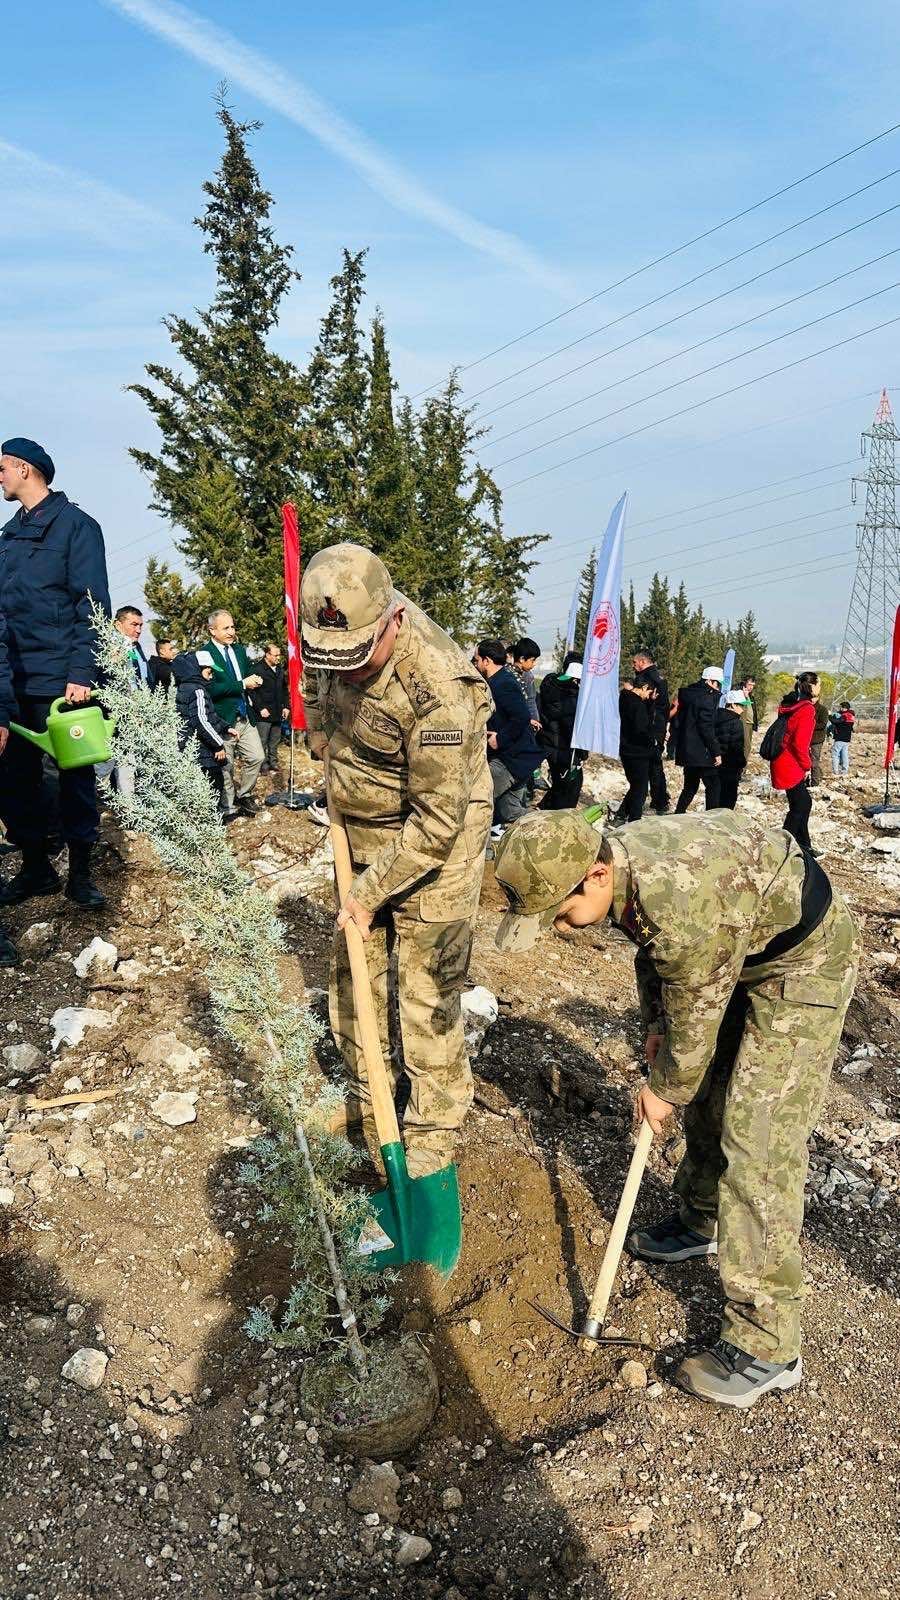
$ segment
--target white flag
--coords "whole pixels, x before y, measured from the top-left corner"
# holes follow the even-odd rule
[[[594,589],[591,604],[572,742],[572,747],[618,758],[620,730],[619,708],[620,606],[624,531],[627,501],[627,490],[612,511],[599,555]]]

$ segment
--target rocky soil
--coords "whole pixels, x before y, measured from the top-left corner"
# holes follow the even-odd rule
[[[423,1340],[439,1371],[443,1399],[433,1430],[409,1459],[368,1465],[327,1456],[297,1409],[298,1358],[249,1344],[241,1330],[248,1308],[287,1289],[285,1250],[259,1224],[237,1176],[241,1151],[260,1129],[252,1073],[209,1032],[202,962],[179,930],[175,897],[144,845],[105,820],[101,875],[110,906],[101,916],[80,916],[61,898],[29,903],[9,918],[26,956],[21,969],[2,973],[7,1043],[0,1051],[0,1597],[4,1600],[150,1600],[180,1592],[191,1599],[398,1596],[693,1600],[893,1596],[900,1578],[897,1417],[900,1142],[900,834],[877,830],[859,808],[879,796],[876,741],[863,735],[854,742],[854,777],[816,792],[813,831],[862,926],[866,956],[827,1104],[812,1142],[807,1217],[806,1383],[745,1415],[717,1413],[671,1387],[670,1372],[684,1350],[715,1333],[719,1288],[710,1263],[663,1269],[625,1264],[612,1301],[611,1322],[651,1350],[606,1348],[589,1357],[532,1310],[536,1300],[566,1319],[582,1316],[627,1165],[640,1036],[628,945],[601,930],[543,944],[527,962],[498,955],[491,943],[500,903],[488,868],[472,974],[499,1002],[476,1063],[477,1098],[460,1157],[466,1237],[460,1267],[447,1284],[408,1270],[394,1321]],[[284,981],[308,986],[321,1013],[331,921],[327,839],[304,815],[270,810],[231,829],[234,847],[279,902],[290,938]],[[642,1221],[664,1214],[680,1141],[677,1129],[653,1155],[637,1207]],[[779,823],[782,809],[757,769],[740,807]],[[618,798],[624,785],[614,766],[596,764],[593,793]],[[329,1043],[322,1044],[322,1071],[336,1070]]]

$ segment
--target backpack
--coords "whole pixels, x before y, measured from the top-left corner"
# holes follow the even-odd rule
[[[761,758],[770,762],[774,761],[782,752],[788,720],[787,716],[779,714],[763,735],[759,751]]]

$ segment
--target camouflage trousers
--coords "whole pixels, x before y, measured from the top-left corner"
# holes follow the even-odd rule
[[[482,867],[473,861],[464,910],[469,914],[444,921],[425,920],[421,914],[424,891],[380,910],[365,948],[385,1062],[395,1088],[404,1068],[410,1082],[410,1097],[402,1121],[409,1173],[415,1178],[439,1170],[453,1160],[457,1133],[473,1100],[473,1083],[463,1032],[460,997],[467,978],[474,930],[471,888],[476,909]],[[348,1097],[348,1131],[351,1137],[360,1126],[370,1152],[376,1160],[379,1143],[373,1120],[365,1066],[356,1021],[349,961],[343,932],[337,932],[333,946],[329,992],[329,1012],[332,1031],[352,1081]]]
[[[721,1336],[751,1355],[777,1362],[793,1361],[801,1348],[800,1311],[804,1292],[800,1245],[809,1139],[821,1107],[855,981],[859,955],[856,930],[847,907],[837,892],[822,923],[801,946],[758,968],[736,988],[722,1021],[714,1056],[698,1095],[684,1110],[687,1152],[674,1180],[684,1222],[711,1237],[718,1223],[718,1262],[726,1300]]]

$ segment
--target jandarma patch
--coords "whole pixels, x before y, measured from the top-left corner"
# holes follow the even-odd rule
[[[421,732],[421,746],[461,746],[463,742],[462,729],[426,729]]]

